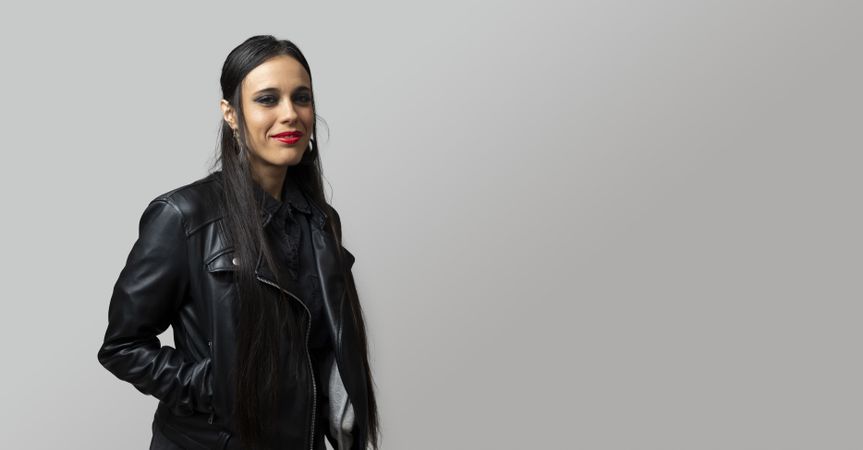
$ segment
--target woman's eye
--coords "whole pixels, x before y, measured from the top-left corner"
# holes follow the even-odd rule
[[[299,102],[306,103],[311,101],[311,96],[304,94],[297,96],[297,99]]]
[[[265,96],[258,98],[258,102],[264,104],[270,104],[274,103],[275,98],[272,96]]]

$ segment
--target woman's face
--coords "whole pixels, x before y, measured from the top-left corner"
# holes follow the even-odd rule
[[[242,105],[247,132],[247,144],[249,151],[250,163],[255,170],[271,171],[275,166],[284,167],[297,164],[301,159],[308,146],[314,121],[314,114],[309,75],[301,64],[291,56],[281,55],[267,60],[248,73],[242,83]],[[236,130],[236,117],[233,109],[224,98],[221,106],[225,120]],[[299,138],[289,135],[282,135],[287,132],[299,132]]]

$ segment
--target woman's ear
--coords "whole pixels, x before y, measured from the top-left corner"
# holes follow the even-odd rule
[[[237,129],[236,125],[235,114],[234,108],[230,105],[228,101],[223,98],[220,102],[220,107],[222,111],[223,115],[223,119],[229,124],[231,128],[235,130]]]

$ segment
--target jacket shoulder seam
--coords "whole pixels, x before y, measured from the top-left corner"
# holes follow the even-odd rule
[[[193,229],[190,228],[185,214],[181,208],[176,203],[173,199],[174,195],[201,185],[215,182],[211,174],[207,176],[182,186],[173,189],[167,192],[161,194],[155,199],[152,201],[161,201],[170,205],[179,212],[183,226],[185,236],[187,238],[212,221],[207,221],[197,226]],[[222,218],[220,216],[215,219]]]
[[[165,203],[173,208],[180,215],[181,223],[183,227],[185,237],[188,238],[191,233],[188,229],[185,216],[181,209],[168,197],[163,195],[158,197],[151,202],[161,202]]]

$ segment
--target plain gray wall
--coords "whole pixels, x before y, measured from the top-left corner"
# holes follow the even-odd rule
[[[364,2],[34,3],[0,6],[3,159],[0,169],[3,196],[0,421],[0,448],[146,449],[156,401],[115,378],[97,362],[112,286],[136,237],[138,220],[150,198],[202,176],[213,155],[220,118],[218,76],[226,53],[252,34],[271,34],[297,42],[311,62],[323,135],[322,154],[331,200],[343,217],[346,246],[358,257],[354,269],[367,318],[386,449],[863,449],[861,394],[861,156],[863,9],[858,1],[716,1]]]

